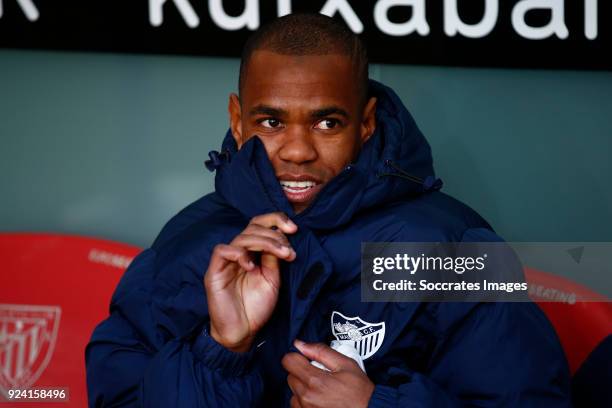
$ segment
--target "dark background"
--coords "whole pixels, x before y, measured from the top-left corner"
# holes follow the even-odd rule
[[[15,0],[3,0],[4,14],[0,21],[0,47],[33,48],[75,50],[202,55],[237,57],[250,30],[227,31],[220,28],[211,20],[207,0],[188,0],[201,21],[197,28],[188,28],[172,0],[165,1],[164,10],[164,23],[159,27],[153,27],[149,22],[149,2],[145,0],[110,0],[104,1],[58,0],[53,1],[33,0],[40,12],[40,18],[34,22],[28,21]],[[570,34],[566,40],[553,37],[542,40],[525,39],[515,32],[511,23],[511,13],[518,0],[500,0],[496,27],[485,38],[447,37],[443,28],[443,0],[425,0],[430,33],[423,37],[416,33],[401,37],[390,36],[380,31],[374,22],[373,13],[375,1],[353,1],[349,3],[364,25],[363,39],[368,43],[372,62],[404,64],[432,64],[436,65],[541,68],[612,69],[610,56],[612,43],[609,23],[612,7],[609,1],[598,1],[599,34],[595,40],[588,40],[584,34],[584,0],[565,1],[565,21]],[[485,0],[459,0],[458,5],[459,15],[465,23],[476,23],[482,19]],[[322,0],[292,0],[292,10],[318,12],[326,2]],[[260,3],[260,24],[273,19],[277,12],[277,1],[262,1]],[[534,10],[527,13],[526,22],[533,26],[545,25],[551,17],[548,10]],[[412,7],[399,6],[389,9],[390,21],[401,22],[411,18]],[[240,15],[244,8],[244,1],[223,1],[223,7],[228,15]]]

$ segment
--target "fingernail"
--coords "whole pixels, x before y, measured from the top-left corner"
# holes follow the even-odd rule
[[[294,342],[294,346],[300,350],[301,351],[303,346],[306,344],[306,343],[301,340],[297,339],[295,339]]]
[[[253,261],[249,261],[248,264],[249,268],[250,268],[252,269],[255,265]]]

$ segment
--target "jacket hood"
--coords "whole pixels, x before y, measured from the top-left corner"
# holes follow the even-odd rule
[[[249,219],[260,214],[277,211],[285,212],[298,224],[314,229],[333,229],[345,224],[359,211],[398,199],[410,197],[441,188],[443,182],[435,177],[430,146],[418,128],[413,118],[394,91],[380,83],[370,80],[369,95],[377,97],[376,130],[362,148],[357,159],[326,184],[309,207],[299,214],[295,214],[277,179],[260,137],[253,137],[239,150],[229,130],[222,144],[222,152],[211,151],[206,166],[212,171],[216,169],[215,189],[227,202]]]

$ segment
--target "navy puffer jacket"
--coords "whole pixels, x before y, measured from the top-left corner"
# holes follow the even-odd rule
[[[229,132],[219,154],[213,153],[207,166],[216,168],[215,191],[192,203],[169,221],[151,247],[140,254],[125,273],[112,298],[109,317],[96,328],[86,351],[87,373],[90,406],[213,407],[288,406],[291,395],[280,360],[296,340],[330,343],[336,333],[367,327],[375,334],[358,345],[369,378],[376,384],[370,407],[421,407],[472,406],[563,407],[569,405],[569,375],[562,349],[549,323],[537,307],[529,303],[369,303],[360,301],[360,242],[500,241],[487,223],[469,207],[439,191],[441,184],[434,176],[430,147],[396,94],[387,87],[372,81],[370,90],[378,99],[376,132],[364,146],[357,160],[328,183],[309,208],[296,216],[285,196],[259,139],[254,136],[239,151]],[[207,333],[208,316],[203,279],[214,245],[229,242],[245,228],[252,216],[277,211],[287,212],[300,229],[289,238],[298,255],[294,262],[281,264],[282,286],[275,312],[248,353],[233,353],[219,345]]]

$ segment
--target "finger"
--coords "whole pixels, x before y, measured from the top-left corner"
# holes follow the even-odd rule
[[[288,246],[292,246],[284,233],[277,229],[276,230],[264,227],[260,225],[256,224],[249,224],[242,233],[250,235],[258,235],[267,237],[276,240],[283,245]]]
[[[283,358],[281,362],[285,370],[291,375],[296,377],[302,381],[307,382],[308,377],[315,375],[319,375],[321,370],[311,365],[309,360],[302,355],[298,353],[287,353]]]
[[[255,266],[251,256],[245,248],[223,244],[219,244],[214,247],[209,266],[209,270],[214,271],[221,271],[227,262],[235,262],[239,263],[241,267],[248,271],[252,270]]]
[[[290,261],[295,259],[296,253],[291,247],[285,246],[273,239],[267,237],[245,234],[240,234],[229,244],[232,246],[236,246],[244,248],[250,251],[265,252],[274,255],[278,258]]]
[[[297,339],[294,342],[295,347],[307,358],[318,362],[322,364],[331,371],[334,372],[344,369],[352,369],[356,364],[354,360],[334,350],[330,347],[322,343],[306,343]]]
[[[293,395],[290,401],[290,407],[293,408],[302,408],[301,404],[300,403],[298,398],[294,395]]]
[[[296,377],[290,374],[289,376],[288,374],[287,381],[288,385],[292,392],[294,396],[295,397],[299,400],[302,395],[306,392],[307,388],[307,386],[301,381]]]
[[[267,228],[275,227],[279,229],[283,232],[289,234],[295,233],[298,228],[296,224],[284,213],[280,212],[275,212],[257,216],[251,219],[250,223],[257,224]]]

